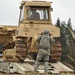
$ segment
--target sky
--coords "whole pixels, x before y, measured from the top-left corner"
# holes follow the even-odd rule
[[[74,22],[75,18],[75,14],[74,16],[75,12],[75,8],[74,10],[75,6],[75,0],[46,0],[49,1],[54,2],[50,5],[52,5],[53,10],[51,14],[52,14],[52,20],[53,24],[55,24],[58,17],[59,17],[61,21],[63,21],[67,22],[70,17],[71,19],[73,29],[75,29],[75,20]],[[20,12],[19,7],[22,0],[0,0],[0,25],[18,25],[19,15]]]

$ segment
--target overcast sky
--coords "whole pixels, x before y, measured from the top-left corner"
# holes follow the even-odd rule
[[[75,29],[75,20],[74,22],[75,18],[75,8],[74,10],[75,6],[75,0],[49,0],[47,1],[52,1],[53,2],[52,5],[53,9],[52,16],[52,20],[53,24],[55,24],[58,17],[59,17],[61,21],[66,21],[67,22],[70,16],[72,24],[74,29]],[[23,0],[0,0],[0,25],[18,25],[19,13],[20,9],[19,11],[20,2]]]

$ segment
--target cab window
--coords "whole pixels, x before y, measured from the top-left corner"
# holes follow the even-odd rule
[[[20,20],[21,22],[24,18],[24,6],[22,6],[20,13]]]
[[[29,20],[48,20],[48,15],[49,17],[48,13],[48,9],[42,8],[30,8],[27,13],[28,13],[27,18]]]

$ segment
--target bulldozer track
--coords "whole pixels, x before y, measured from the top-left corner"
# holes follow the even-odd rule
[[[27,45],[23,40],[18,40],[15,42],[16,50],[16,58],[20,61],[24,62],[24,60],[26,57],[28,52]]]
[[[12,57],[13,56],[5,56],[6,60],[11,61],[20,62],[24,62],[25,59],[28,54],[28,48],[26,43],[24,43],[26,42],[22,40],[18,40],[15,42],[16,50],[15,48],[16,55]],[[62,51],[60,42],[56,42],[52,44],[51,45],[51,53],[49,53],[50,55],[50,62],[56,62],[61,60]]]
[[[52,62],[56,62],[61,60],[62,51],[60,42],[56,42],[52,44],[51,45],[51,56],[50,61]]]

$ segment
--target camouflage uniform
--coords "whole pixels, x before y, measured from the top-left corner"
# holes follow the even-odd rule
[[[50,42],[56,41],[50,36],[50,34],[48,30],[45,30],[44,33],[45,34],[43,34],[38,37],[37,42],[41,42],[40,41],[41,38],[42,40],[41,36],[42,37],[45,35],[50,37],[50,38],[49,42],[46,43],[49,43],[49,47],[47,48],[43,48],[39,45],[41,44],[39,43],[38,48],[38,52],[36,60],[34,67],[34,71],[37,71],[38,67],[40,63],[40,59],[41,61],[43,57],[44,63],[45,68],[44,66],[45,72],[48,72],[48,66],[49,62],[48,64],[49,60],[49,54],[46,54],[51,52],[50,51]],[[47,53],[43,52],[44,51],[48,52]]]

